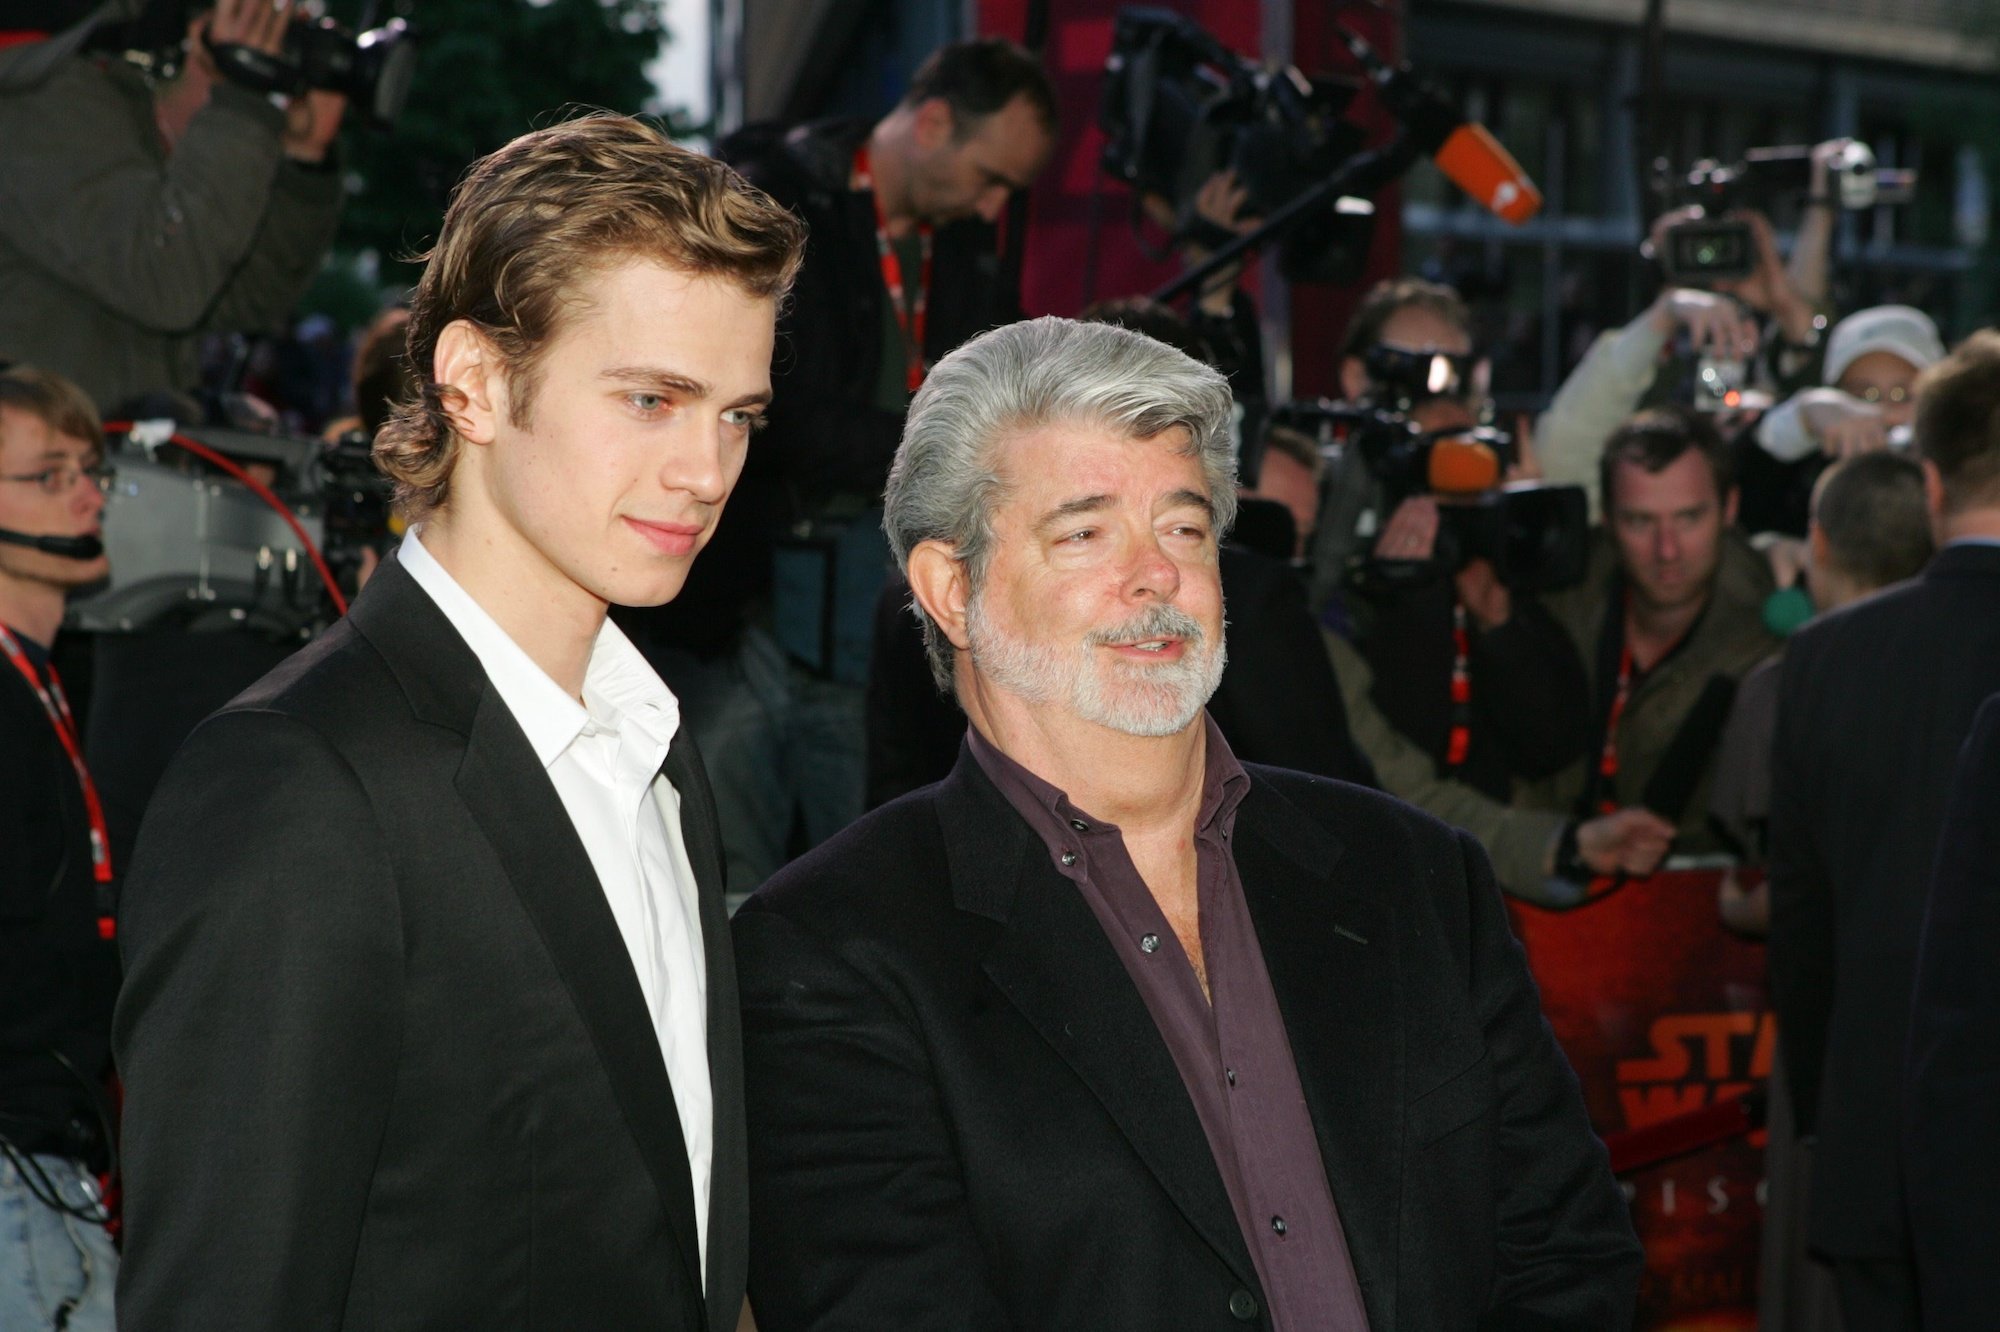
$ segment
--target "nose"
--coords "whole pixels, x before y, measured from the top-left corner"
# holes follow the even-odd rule
[[[1680,535],[1671,523],[1661,523],[1657,530],[1655,542],[1655,555],[1660,562],[1671,562],[1677,560],[1681,553]]]
[[[1156,534],[1149,531],[1139,540],[1126,575],[1123,591],[1126,598],[1135,601],[1154,600],[1170,603],[1178,593],[1181,583],[1181,568],[1164,550]]]
[[[672,443],[660,468],[659,479],[667,490],[685,492],[704,505],[719,505],[726,499],[732,479],[731,469],[725,459],[725,427],[718,419],[691,425],[687,432]]]
[[[80,475],[72,485],[71,492],[72,507],[79,517],[94,519],[104,510],[107,497],[95,478],[88,475]]]

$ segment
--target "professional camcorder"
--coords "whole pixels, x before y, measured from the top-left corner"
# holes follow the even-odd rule
[[[354,590],[364,548],[382,549],[389,539],[391,484],[373,465],[367,440],[357,433],[330,445],[315,440],[208,427],[178,427],[168,420],[112,428],[113,446],[106,459],[115,473],[102,525],[113,574],[105,587],[70,603],[70,624],[84,630],[130,633],[173,620],[220,616],[265,629],[276,637],[307,638],[335,618],[341,599]]]
[[[1197,24],[1169,11],[1129,6],[1118,13],[1098,116],[1107,141],[1101,159],[1104,170],[1139,191],[1160,196],[1173,206],[1182,234],[1216,249],[1230,236],[1205,235],[1192,205],[1200,186],[1216,172],[1231,169],[1247,194],[1244,215],[1265,218],[1352,158],[1363,146],[1364,132],[1341,118],[1360,85],[1355,79],[1305,75],[1295,68],[1268,69],[1230,51]],[[1293,281],[1351,282],[1359,278],[1373,232],[1373,205],[1364,199],[1342,199],[1286,233],[1279,254],[1282,270]]]
[[[356,114],[376,128],[389,129],[402,114],[415,72],[417,46],[404,16],[376,23],[377,6],[370,0],[352,31],[329,17],[296,13],[289,23],[281,51],[275,55],[238,44],[204,41],[223,77],[255,92],[297,96],[313,89],[345,94]],[[185,58],[181,48],[190,19],[197,11],[196,0],[126,0],[122,13],[112,12],[87,37],[85,48],[129,55],[163,73],[172,71]]]
[[[1686,286],[1748,277],[1757,267],[1756,241],[1747,220],[1730,215],[1744,209],[1767,209],[1775,200],[1809,194],[1813,145],[1751,148],[1740,162],[1728,164],[1705,158],[1676,176],[1663,160],[1654,164],[1662,194],[1679,206],[1698,205],[1702,216],[1669,227],[1657,256],[1670,282]],[[1829,164],[1826,203],[1849,211],[1905,203],[1914,196],[1915,170],[1878,168],[1873,151],[1865,143],[1847,141]]]
[[[388,129],[399,118],[406,103],[414,74],[417,52],[405,19],[398,17],[353,34],[328,17],[314,19],[300,15],[290,23],[281,52],[274,55],[245,46],[211,41],[206,44],[224,76],[250,90],[295,96],[314,89],[340,93],[375,126]]]
[[[1473,559],[1487,559],[1504,585],[1517,592],[1543,592],[1581,582],[1588,557],[1588,503],[1581,487],[1504,481],[1506,470],[1516,459],[1515,441],[1509,433],[1486,425],[1424,431],[1409,418],[1413,407],[1436,397],[1465,398],[1479,392],[1480,366],[1469,357],[1376,346],[1363,355],[1374,389],[1369,401],[1356,405],[1325,400],[1297,401],[1274,408],[1271,421],[1318,436],[1324,449],[1357,454],[1381,486],[1388,509],[1415,495],[1431,494],[1439,500],[1440,524],[1432,558],[1420,567],[1380,565],[1372,574],[1386,582],[1407,582],[1457,570]]]

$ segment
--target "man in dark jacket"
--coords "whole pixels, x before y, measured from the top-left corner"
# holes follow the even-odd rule
[[[750,1130],[752,1303],[763,1332],[864,1327],[1116,1332],[1207,1326],[1358,1332],[1629,1327],[1640,1255],[1624,1204],[1536,998],[1484,856],[1470,838],[1389,797],[1320,777],[1241,763],[1204,709],[1224,666],[1218,543],[1235,510],[1229,391],[1220,372],[1124,328],[1044,318],[987,333],[941,363],[918,395],[886,496],[888,534],[915,592],[934,674],[953,684],[972,726],[949,779],[883,807],[777,875],[736,916]]]
[[[265,95],[227,82],[207,48],[208,41],[276,52],[289,14],[264,0],[223,0],[176,32],[171,16],[205,6],[125,3],[169,42],[186,36],[180,73],[156,90],[132,64],[106,56],[72,54],[118,6],[110,4],[71,28],[0,50],[0,292],[0,356],[34,363],[73,379],[107,412],[145,393],[190,390],[196,383],[194,336],[207,330],[256,331],[282,323],[319,269],[337,221],[343,186],[331,149],[346,105],[340,94],[311,91],[281,110]],[[125,29],[120,42],[156,39],[148,29]],[[62,10],[61,5],[7,5],[7,12]]]
[[[1832,1262],[1846,1324],[1855,1329],[1914,1329],[1920,1325],[1916,1269],[1964,1243],[1953,1231],[1979,1217],[1906,1192],[1898,1148],[1903,1118],[1899,1094],[1924,912],[1957,757],[1983,701],[2000,689],[2000,331],[1978,332],[1919,379],[1916,432],[1939,551],[1922,575],[1801,629],[1787,648],[1773,750],[1770,835],[1771,979],[1800,1135],[1818,1135],[1811,1190],[1810,1242]],[[1932,1183],[1941,1167],[1934,1142],[1921,1179]]]
[[[93,782],[80,757],[78,727],[50,654],[69,592],[102,579],[109,568],[96,535],[104,504],[101,430],[91,404],[77,387],[44,372],[18,367],[0,374],[0,527],[11,540],[0,541],[0,1216],[0,1328],[70,1327],[80,1332],[110,1332],[117,1263],[93,1177],[110,1145],[105,1089],[117,971],[112,925],[113,863]],[[52,551],[23,542],[58,542]]]
[[[1026,188],[1054,151],[1057,110],[1047,75],[1028,53],[1002,40],[982,40],[942,48],[923,63],[899,104],[882,120],[748,128],[723,143],[720,154],[809,225],[806,262],[779,328],[773,403],[712,553],[675,606],[628,620],[676,687],[704,704],[691,710],[711,769],[727,849],[732,893],[748,891],[783,863],[794,826],[813,844],[857,817],[862,809],[864,691],[873,608],[889,563],[879,530],[879,499],[909,399],[929,365],[972,334],[1016,316],[1015,294],[1002,289],[993,225],[1012,192]]]

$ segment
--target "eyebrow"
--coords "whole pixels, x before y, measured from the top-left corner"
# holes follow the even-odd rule
[[[663,368],[640,366],[613,367],[600,373],[600,378],[620,384],[698,399],[707,399],[714,393],[713,387],[704,381]],[[773,395],[769,387],[743,396],[729,403],[729,407],[769,405]]]
[[[1071,518],[1102,511],[1114,505],[1115,497],[1107,493],[1097,493],[1071,499],[1048,511],[1034,525],[1033,530],[1039,534]],[[1167,509],[1195,507],[1212,520],[1214,515],[1214,506],[1209,497],[1190,489],[1182,488],[1168,495],[1161,507]]]
[[[1047,512],[1034,523],[1033,531],[1040,533],[1071,518],[1104,510],[1112,505],[1113,497],[1107,493],[1097,493],[1072,499]]]

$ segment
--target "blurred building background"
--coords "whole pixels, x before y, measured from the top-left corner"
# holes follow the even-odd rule
[[[1373,268],[1420,271],[1458,284],[1476,304],[1493,350],[1503,408],[1542,403],[1599,330],[1629,319],[1658,281],[1636,250],[1652,205],[1641,186],[1656,151],[1681,170],[1697,158],[1737,159],[1746,148],[1854,135],[1870,143],[1882,165],[1919,168],[1916,203],[1842,216],[1833,260],[1841,306],[1902,299],[1934,311],[1952,334],[1992,318],[1997,287],[1990,186],[2000,175],[2000,7],[1983,0],[1392,0],[1383,13],[1316,0],[1187,0],[1159,5],[1197,19],[1235,49],[1316,72],[1352,69],[1327,23],[1335,9],[1429,73],[1500,137],[1544,190],[1543,214],[1519,229],[1493,219],[1423,164],[1386,197]],[[1029,246],[1024,283],[1031,310],[1070,313],[1088,296],[1146,289],[1166,271],[1133,252],[1124,204],[1096,173],[1095,85],[1118,4],[1081,0],[708,0],[714,123],[723,130],[751,119],[877,114],[898,96],[909,71],[935,45],[976,33],[1024,37],[1036,31],[1065,95],[1065,143],[1056,165],[1033,192],[1030,235],[1065,243]],[[1293,354],[1273,357],[1280,390],[1326,391],[1330,354],[1352,293],[1287,289],[1268,271],[1261,276],[1269,330]],[[1659,122],[1640,145],[1648,61],[1657,61]],[[1787,244],[1797,210],[1780,204],[1772,217]]]

